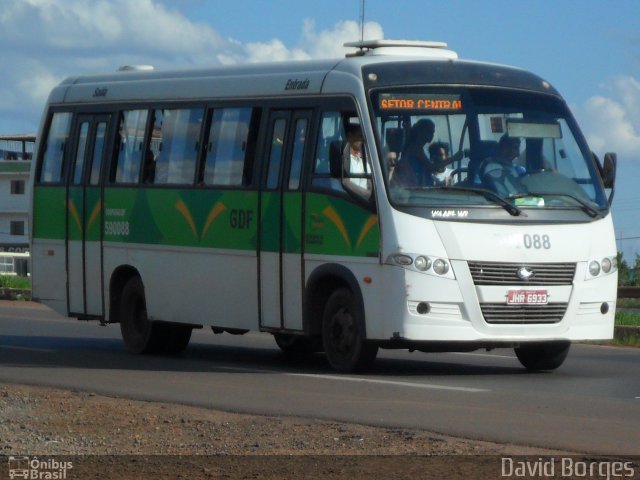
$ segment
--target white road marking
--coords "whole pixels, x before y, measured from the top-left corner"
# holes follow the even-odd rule
[[[293,376],[314,378],[344,381],[389,385],[415,388],[460,391],[475,393],[483,392],[487,392],[490,390],[467,387],[459,387],[434,384],[385,380],[356,377],[312,374],[306,374],[286,373],[286,375]]]
[[[468,387],[460,387],[436,384],[396,381],[357,377],[332,375],[315,374],[293,373],[283,372],[278,370],[255,368],[227,367],[215,367],[221,370],[237,371],[249,373],[277,373],[287,376],[313,378],[325,380],[345,381],[396,386],[438,390],[459,391],[471,393],[477,393],[488,392],[491,390]]]

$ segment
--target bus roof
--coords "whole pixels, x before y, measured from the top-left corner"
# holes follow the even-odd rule
[[[455,52],[444,49],[447,44],[415,42],[407,47],[389,42],[380,42],[377,47],[366,44],[365,48],[383,48],[375,54],[350,54],[344,59],[281,62],[199,69],[160,71],[144,66],[144,68],[128,67],[112,73],[68,78],[53,90],[49,98],[49,104],[78,104],[164,100],[226,99],[248,97],[299,96],[304,95],[350,93],[364,82],[366,88],[383,86],[431,84],[446,85],[474,85],[508,87],[558,94],[552,87],[538,76],[517,68],[457,59]],[[440,50],[441,54],[431,55],[416,50],[422,47],[429,51]]]

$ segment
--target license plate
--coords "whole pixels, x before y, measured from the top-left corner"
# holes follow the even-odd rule
[[[537,289],[535,290],[509,290],[507,296],[507,304],[512,305],[542,305],[548,303],[548,295],[547,290]]]

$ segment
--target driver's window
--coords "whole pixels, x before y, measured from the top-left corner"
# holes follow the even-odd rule
[[[367,189],[371,188],[370,179],[364,177],[371,174],[371,166],[365,154],[365,146],[359,119],[354,112],[340,111],[328,111],[323,113],[321,120],[315,158],[314,173],[312,184],[318,187],[339,191],[345,191],[340,179],[331,175],[331,162],[332,150],[342,156],[344,169],[343,173],[354,185]]]

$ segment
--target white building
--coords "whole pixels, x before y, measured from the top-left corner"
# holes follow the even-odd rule
[[[30,184],[29,180],[31,164],[35,143],[35,135],[0,136],[0,252],[26,252],[29,248],[29,212]],[[0,272],[8,272],[21,271],[24,267],[17,266],[12,257],[0,256]]]

